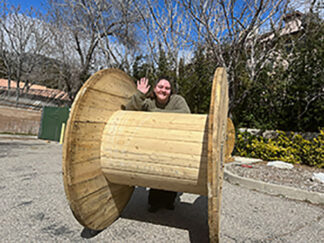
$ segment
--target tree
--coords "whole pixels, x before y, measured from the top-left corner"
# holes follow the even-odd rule
[[[324,63],[324,22],[315,14],[310,12],[304,16],[303,23],[303,30],[301,35],[297,39],[293,40],[294,45],[291,52],[289,66],[286,72],[285,78],[288,84],[287,95],[290,101],[287,110],[289,110],[291,119],[290,122],[297,130],[317,131],[320,126],[324,126],[324,118],[321,114],[324,107],[324,73],[323,69]]]
[[[301,24],[298,30],[288,35],[282,35],[279,39],[276,50],[264,66],[256,82],[251,85],[250,94],[238,107],[240,111],[235,113],[237,121],[240,121],[240,126],[255,127],[265,129],[279,129],[289,131],[308,131],[317,132],[319,128],[324,126],[323,116],[320,115],[324,108],[324,79],[323,64],[324,56],[323,35],[324,28],[323,21],[315,14],[310,12],[302,15]],[[288,16],[301,15],[301,12],[294,12]]]
[[[154,80],[155,76],[155,68],[150,64],[146,62],[146,57],[141,55],[135,57],[135,60],[133,64],[132,71],[132,77],[133,77],[135,82],[141,78],[144,77],[148,78],[150,81]]]
[[[45,26],[35,17],[38,13],[32,9],[28,10],[22,14],[20,8],[21,7],[9,7],[4,0],[1,7],[0,30],[1,57],[5,65],[6,71],[6,76],[8,79],[8,88],[10,88],[10,80],[15,79],[17,83],[16,94],[16,103],[18,103],[21,89],[20,84],[22,80],[25,84],[23,88],[28,89],[31,84],[35,81],[36,77],[39,77],[39,70],[42,70],[43,64],[43,57],[46,51],[46,47],[50,40],[50,34]]]
[[[208,113],[209,109],[211,89],[212,82],[216,64],[210,59],[206,49],[202,46],[199,46],[195,51],[192,60],[186,66],[182,60],[179,70],[179,76],[178,80],[179,88],[179,93],[184,96],[187,101],[192,113]]]
[[[118,51],[126,53],[131,45],[134,50],[135,42],[135,36],[132,28],[137,20],[131,6],[132,1],[128,0],[118,1],[119,0],[103,1],[105,0],[94,1],[72,0],[74,1],[60,0],[50,0],[48,3],[50,16],[46,21],[51,23],[51,29],[54,36],[53,41],[53,57],[59,61],[58,69],[59,73],[58,79],[64,80],[66,90],[69,94],[71,99],[73,100],[78,90],[87,79],[91,73],[101,68],[116,66],[122,69],[129,66],[124,55],[118,56]]]
[[[204,45],[207,49],[215,63],[226,68],[228,74],[230,102],[229,107],[230,112],[233,112],[239,104],[243,103],[250,93],[249,85],[245,84],[247,75],[250,83],[255,83],[262,70],[263,65],[274,48],[283,22],[283,16],[287,9],[289,0],[273,0],[265,1],[261,0],[255,1],[230,1],[226,0],[214,1],[202,1],[180,0],[181,3],[188,12],[194,27],[191,36],[194,41],[200,45]],[[264,33],[269,31],[273,33],[272,38],[264,42],[260,39]]]
[[[188,19],[188,15],[185,10],[178,1],[169,0],[159,1],[143,0],[145,1],[137,1],[135,6],[138,14],[141,18],[140,28],[138,30],[142,38],[140,40],[141,44],[140,46],[142,51],[141,54],[146,57],[146,62],[150,65],[160,69],[161,69],[163,55],[166,59],[165,63],[172,71],[171,77],[172,75],[176,80],[179,75],[179,62],[186,54],[184,53],[191,53],[194,51],[188,49],[192,43],[189,43],[190,39],[189,37],[191,33],[191,23]],[[166,73],[160,73],[160,75],[166,75]]]

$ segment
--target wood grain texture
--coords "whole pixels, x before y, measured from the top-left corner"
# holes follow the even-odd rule
[[[133,191],[133,186],[139,186],[199,194],[208,196],[208,217],[210,242],[219,242],[220,209],[223,174],[223,163],[229,159],[234,147],[235,137],[235,131],[232,121],[227,118],[228,102],[228,87],[225,69],[220,68],[215,71],[209,115],[121,111],[121,106],[125,104],[136,90],[134,83],[124,72],[114,69],[102,70],[93,75],[80,90],[73,104],[66,130],[63,151],[63,175],[65,192],[74,216],[85,227],[96,230],[100,230],[108,226],[118,217],[130,198]]]
[[[108,226],[118,217],[128,201],[133,191],[133,187],[122,185],[116,185],[108,182],[105,177],[101,169],[100,158],[101,138],[105,125],[109,118],[115,111],[120,109],[122,105],[126,103],[131,96],[137,90],[131,79],[122,71],[114,69],[106,69],[98,72],[92,76],[90,78],[79,91],[72,107],[65,134],[65,140],[63,150],[63,177],[65,192],[72,211],[77,220],[85,227],[96,230],[100,230]]]
[[[209,235],[210,242],[219,242],[220,218],[221,196],[223,177],[223,164],[225,159],[226,149],[226,136],[227,124],[228,102],[228,86],[225,68],[217,68],[214,77],[212,89],[208,126],[208,170],[207,174],[208,180],[207,179],[208,199],[208,213]]]
[[[234,149],[235,143],[235,128],[233,123],[231,119],[229,118],[227,118],[227,128],[226,145],[226,150],[225,159],[225,163],[234,161],[233,156],[232,158],[232,153]]]
[[[206,186],[207,156],[207,115],[200,115],[169,113],[135,112],[129,111],[118,111],[112,115],[104,130],[102,139],[101,160],[101,167],[109,181],[118,184],[134,185],[174,191],[187,192],[206,195],[207,190]]]

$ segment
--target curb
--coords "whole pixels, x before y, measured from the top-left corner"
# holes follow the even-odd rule
[[[285,197],[291,199],[310,202],[314,204],[324,204],[324,193],[312,192],[291,187],[274,184],[268,183],[261,181],[259,181],[249,178],[242,177],[234,174],[226,169],[227,165],[225,165],[224,170],[224,179],[233,184],[242,186],[252,190],[254,190],[272,195],[276,195],[276,196],[280,195]]]
[[[7,134],[0,134],[0,139],[13,139],[28,140],[35,140],[39,138],[35,135],[36,136],[30,135],[23,135]]]

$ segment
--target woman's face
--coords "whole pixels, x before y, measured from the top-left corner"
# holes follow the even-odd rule
[[[165,104],[167,103],[169,98],[171,94],[171,86],[168,80],[164,79],[161,79],[157,84],[154,89],[154,92],[156,96],[157,100],[160,104]]]

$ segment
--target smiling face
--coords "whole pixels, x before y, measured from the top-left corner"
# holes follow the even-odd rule
[[[154,88],[154,92],[156,96],[158,102],[163,105],[167,103],[169,98],[171,94],[171,85],[169,81],[165,79],[161,79]]]

